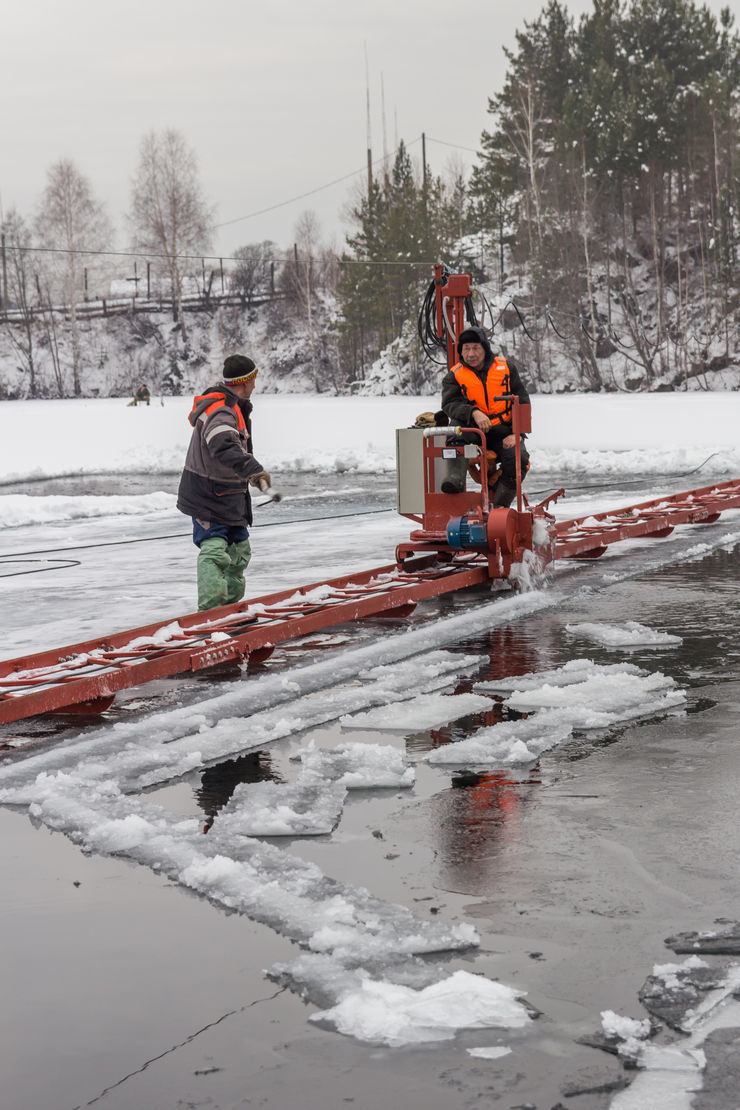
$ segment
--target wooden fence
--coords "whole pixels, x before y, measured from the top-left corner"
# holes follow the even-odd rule
[[[165,297],[150,298],[136,296],[123,298],[117,297],[83,301],[75,306],[75,315],[79,320],[143,313],[173,312],[175,305],[174,299]],[[253,307],[282,299],[286,294],[277,292],[264,292],[249,296],[231,293],[225,294],[202,293],[183,297],[181,303],[184,312],[214,312],[223,307]],[[42,316],[50,311],[70,320],[72,314],[70,306],[38,304],[25,310],[11,308],[0,310],[0,320],[10,324],[23,322],[28,317]]]

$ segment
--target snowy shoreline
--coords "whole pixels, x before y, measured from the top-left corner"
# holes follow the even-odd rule
[[[533,432],[528,441],[533,469],[542,472],[605,474],[674,474],[700,467],[706,478],[740,474],[740,448],[737,443],[737,428],[740,421],[740,392],[695,393],[538,395],[533,397]],[[79,474],[179,473],[191,433],[187,418],[192,398],[154,398],[150,406],[130,407],[125,399],[26,401],[0,401],[0,484]],[[437,396],[351,397],[256,394],[254,422],[255,454],[271,472],[392,473],[395,469],[395,429],[412,425],[418,413],[439,408]]]

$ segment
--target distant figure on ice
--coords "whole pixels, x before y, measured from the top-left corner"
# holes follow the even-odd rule
[[[255,386],[257,370],[253,360],[243,355],[230,355],[224,362],[222,381],[200,396],[196,396],[189,417],[193,430],[179,486],[177,508],[193,518],[193,541],[199,549],[197,565],[198,609],[204,610],[240,601],[245,591],[244,573],[251,557],[248,527],[253,522],[249,486],[270,487],[270,477],[252,453],[251,422],[252,405],[250,398]]]
[[[142,384],[136,392],[131,402],[129,402],[129,406],[136,406],[139,404],[145,404],[150,405],[151,397],[150,392],[146,384]]]
[[[461,331],[456,348],[461,359],[443,378],[441,405],[451,424],[466,427],[476,426],[485,433],[487,449],[498,456],[501,475],[495,486],[493,507],[509,507],[516,495],[516,454],[512,423],[511,403],[492,399],[505,394],[515,394],[521,403],[529,406],[530,400],[516,364],[500,355],[494,356],[488,338],[482,328],[474,326]],[[440,488],[446,493],[462,493],[465,488],[467,461],[461,455],[447,463],[447,473]],[[526,473],[529,457],[522,439],[520,446],[522,478]],[[467,442],[475,442],[470,434],[462,438]]]

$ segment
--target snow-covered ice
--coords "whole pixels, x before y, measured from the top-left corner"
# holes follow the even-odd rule
[[[736,440],[740,418],[740,393],[536,395],[533,400],[533,430],[528,442],[533,472],[550,471],[613,475],[673,474],[702,466],[702,476],[734,475],[740,471],[740,450]],[[191,429],[187,419],[193,400],[189,397],[165,397],[146,407],[128,407],[126,398],[0,402],[0,473],[4,482],[54,475],[157,472],[177,473],[181,469]],[[321,473],[393,472],[395,468],[395,428],[411,427],[418,413],[437,407],[437,397],[413,396],[342,398],[320,395],[265,395],[258,392],[254,395],[255,452],[271,473],[305,471]]]

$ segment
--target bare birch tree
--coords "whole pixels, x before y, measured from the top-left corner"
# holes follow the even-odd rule
[[[63,301],[70,313],[72,356],[73,389],[76,397],[81,393],[80,378],[81,347],[77,311],[77,305],[84,293],[84,275],[87,252],[104,251],[110,247],[112,236],[112,226],[101,203],[94,197],[91,185],[71,160],[63,159],[50,166],[47,175],[47,182],[35,220],[35,230],[40,245],[50,251],[45,268],[55,290],[60,289]]]
[[[30,397],[36,397],[38,392],[38,379],[32,306],[33,290],[32,257],[30,253],[31,235],[23,218],[15,209],[11,209],[2,224],[2,234],[5,251],[7,288],[2,288],[7,306],[11,304],[18,314],[13,323],[5,316],[5,323],[12,346],[21,362],[22,369],[28,374],[28,389]]]
[[[207,251],[210,245],[213,210],[205,200],[200,183],[196,156],[180,132],[174,129],[149,132],[141,141],[138,168],[132,184],[132,199],[130,217],[136,240],[137,249],[162,256],[169,277],[173,301],[173,318],[179,325],[183,342],[187,343],[187,333],[182,308],[182,289],[189,256],[198,256]]]

